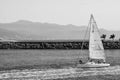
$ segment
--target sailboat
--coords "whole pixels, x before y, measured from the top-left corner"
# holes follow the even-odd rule
[[[90,68],[105,67],[107,67],[111,65],[108,63],[106,63],[105,55],[103,46],[100,36],[99,30],[97,26],[96,21],[94,19],[93,15],[91,15],[88,27],[90,28],[89,33],[89,54],[88,61],[86,63],[82,64],[79,63],[77,66],[77,67]]]

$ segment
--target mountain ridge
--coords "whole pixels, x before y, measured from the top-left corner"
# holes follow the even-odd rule
[[[86,33],[85,31],[87,30],[87,26],[78,26],[71,24],[65,25],[61,25],[52,23],[48,23],[34,22],[26,20],[20,20],[15,22],[9,23],[0,23],[0,28],[6,30],[8,30],[8,34],[10,34],[9,31],[14,32],[12,33],[18,34],[19,37],[21,33],[22,37],[23,35],[23,39],[27,39],[30,40],[28,39],[37,40],[63,40],[61,39],[66,40],[76,40],[83,39],[85,33]],[[120,38],[119,33],[120,35],[120,31],[109,31],[104,29],[100,29],[101,34],[106,34],[107,36],[107,40],[109,37],[109,35],[114,34],[116,35],[116,39],[119,39]],[[5,34],[4,35],[5,37]]]

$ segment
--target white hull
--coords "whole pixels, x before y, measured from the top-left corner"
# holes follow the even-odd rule
[[[103,67],[107,67],[111,65],[107,63],[96,63],[92,62],[88,62],[84,64],[78,64],[77,67],[84,68],[96,68]]]

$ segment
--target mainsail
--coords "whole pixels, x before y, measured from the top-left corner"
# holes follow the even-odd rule
[[[89,45],[89,55],[90,59],[101,59],[105,60],[105,55],[103,46],[99,33],[99,29],[98,31],[97,25],[94,19],[93,15],[91,15],[90,22],[89,27],[90,25],[90,32]]]

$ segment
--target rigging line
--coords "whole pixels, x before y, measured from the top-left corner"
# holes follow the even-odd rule
[[[88,24],[85,34],[85,35],[82,42],[81,46],[80,53],[82,53],[83,46],[85,41],[84,41],[87,35],[88,30],[89,32],[89,28],[91,17]],[[78,60],[80,58],[78,55]]]

